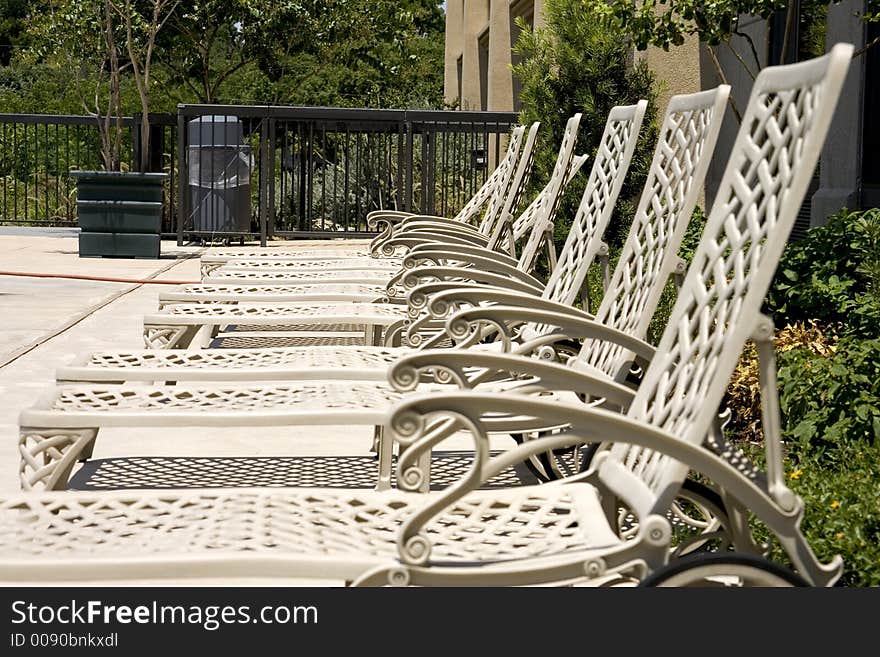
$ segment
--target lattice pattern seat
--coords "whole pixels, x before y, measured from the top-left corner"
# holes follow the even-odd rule
[[[350,488],[373,489],[376,482],[376,462],[373,456],[323,456],[250,457],[137,457],[97,459],[84,464],[72,477],[69,486],[71,490],[179,489],[264,487],[269,488]],[[441,490],[461,479],[473,462],[473,453],[465,451],[444,451],[431,454],[431,490]],[[504,488],[539,483],[535,477],[522,466],[504,471],[486,483],[483,488]]]
[[[257,380],[271,378],[275,379],[316,378],[316,372],[322,378],[372,378],[385,381],[387,368],[402,355],[410,353],[410,349],[373,346],[360,346],[341,349],[335,346],[311,346],[302,348],[268,349],[209,349],[190,352],[179,350],[143,350],[127,352],[98,352],[90,354],[74,365],[58,369],[58,380],[98,380],[113,381],[138,379],[156,381],[172,379],[176,381],[187,380],[190,376],[201,381],[213,377]]]
[[[236,260],[228,262],[219,269],[226,271],[229,270],[236,271],[252,269],[288,271],[297,270],[301,271],[314,270],[351,270],[361,269],[381,271],[397,271],[402,265],[402,258],[360,258],[339,258],[331,258],[299,261],[281,260]]]
[[[282,335],[240,335],[234,332],[227,334],[221,334],[211,340],[208,346],[212,349],[242,349],[257,350],[255,349],[322,347],[331,345],[348,347],[363,346],[365,342],[363,335],[304,335],[286,332]],[[253,381],[255,376],[248,379]]]
[[[329,302],[325,303],[257,304],[244,303],[234,304],[224,303],[208,304],[182,303],[168,305],[157,314],[144,316],[144,342],[150,348],[169,348],[189,346],[198,335],[197,331],[204,332],[206,328],[237,325],[240,331],[245,328],[271,330],[307,330],[311,326],[334,325],[356,325],[366,327],[388,327],[405,320],[407,316],[406,307],[398,304]],[[202,347],[206,344],[203,338]]]
[[[160,293],[159,304],[174,301],[193,301],[198,302],[213,301],[230,302],[266,300],[273,301],[307,301],[319,297],[326,300],[350,300],[354,297],[360,297],[364,300],[375,300],[383,298],[387,293],[386,286],[381,284],[352,284],[256,285],[190,284],[181,286],[173,291]]]
[[[201,256],[202,262],[224,262],[232,260],[269,260],[273,259],[282,260],[296,260],[338,258],[357,258],[366,259],[371,257],[369,248],[360,247],[354,248],[347,247],[335,249],[295,250],[277,248],[231,249],[211,249]]]
[[[257,284],[262,285],[273,284],[288,285],[301,281],[311,285],[349,283],[353,284],[364,283],[382,285],[386,284],[389,278],[389,272],[372,269],[365,269],[345,271],[331,271],[321,272],[319,278],[312,271],[282,271],[261,269],[257,270],[228,270],[221,268],[202,278],[202,282],[208,284],[241,285],[248,285]]]
[[[179,578],[193,574],[191,568],[198,563],[198,576],[228,576],[232,570],[248,576],[314,577],[319,570],[325,578],[354,579],[372,567],[395,561],[397,528],[433,496],[389,491],[383,493],[313,489],[276,491],[237,489],[220,491],[115,493],[69,492],[62,495],[33,494],[0,500],[0,579],[9,582],[43,578],[92,580],[149,577]],[[473,494],[446,511],[429,530],[437,562],[497,562],[596,550],[620,542],[609,528],[594,520],[600,509],[595,489],[588,485],[524,487]]]
[[[52,414],[54,420],[74,427],[80,416],[85,422],[112,425],[115,417],[126,417],[128,421],[147,426],[167,425],[168,417],[197,418],[209,425],[236,423],[245,425],[259,423],[259,419],[247,415],[263,411],[311,423],[342,424],[362,418],[369,424],[380,424],[391,403],[400,399],[401,394],[387,385],[364,382],[307,381],[282,385],[226,385],[218,384],[159,386],[98,386],[72,385],[58,387],[41,411],[36,407],[22,412],[21,420],[23,425],[38,426]]]

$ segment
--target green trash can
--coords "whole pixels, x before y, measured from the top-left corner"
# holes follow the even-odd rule
[[[169,175],[162,173],[138,173],[95,171],[75,171],[70,174],[76,179],[78,223],[81,229],[79,240],[79,256],[86,257],[160,258],[160,253],[164,184]]]

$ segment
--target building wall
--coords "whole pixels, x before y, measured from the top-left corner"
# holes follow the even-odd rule
[[[445,70],[445,91],[448,102],[458,102],[461,109],[518,110],[518,87],[510,72],[512,39],[516,39],[517,27],[511,27],[513,15],[531,16],[534,27],[544,26],[543,0],[448,0]],[[822,156],[811,211],[813,224],[823,223],[828,216],[843,207],[857,208],[871,194],[871,201],[880,200],[880,187],[862,190],[862,152],[867,76],[880,76],[880,62],[875,67],[877,71],[866,73],[865,56],[853,62]],[[659,81],[658,111],[662,114],[671,95],[711,88],[725,81],[732,85],[732,101],[741,111],[746,107],[752,86],[752,78],[728,47],[716,47],[714,60],[708,48],[695,37],[688,37],[683,45],[666,51],[653,47],[633,57],[644,59]],[[827,47],[844,40],[860,47],[865,44],[865,28],[857,16],[864,10],[864,0],[844,0],[829,7]],[[713,201],[739,127],[735,112],[729,105],[707,177],[702,204],[707,208]],[[748,35],[756,46],[760,67],[767,66],[768,24],[760,18],[744,17],[739,30]],[[734,36],[730,44],[754,66],[751,48],[744,37]]]
[[[511,49],[519,29],[513,23],[514,16],[524,16],[536,30],[544,26],[543,0],[448,0],[446,9],[445,91],[447,102],[458,102],[461,109],[484,109],[500,111],[512,111],[518,109],[518,100],[515,96],[516,85],[510,69],[513,58]],[[676,93],[688,93],[699,90],[701,82],[700,71],[699,44],[696,37],[689,37],[684,45],[668,52],[653,47],[641,54],[657,77],[661,86],[660,107],[664,107],[669,98]]]
[[[460,109],[500,111],[515,111],[519,106],[514,92],[515,84],[510,68],[512,63],[512,46],[518,31],[512,21],[514,16],[521,15],[534,18],[535,24],[544,25],[540,13],[544,4],[542,0],[448,0],[446,7],[445,73],[444,84],[445,96],[448,103],[457,103]]]

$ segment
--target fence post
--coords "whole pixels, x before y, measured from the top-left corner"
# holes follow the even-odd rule
[[[405,159],[406,167],[405,171],[406,179],[406,183],[404,203],[404,211],[408,212],[412,211],[413,172],[413,123],[407,119],[406,124],[406,136]]]
[[[436,214],[435,207],[435,188],[436,174],[435,167],[436,145],[436,133],[433,127],[430,130],[426,128],[423,134],[423,138],[427,143],[427,151],[423,158],[422,166],[423,172],[422,195],[426,199],[423,203],[425,207],[424,213],[433,215]]]
[[[310,152],[310,142],[307,138],[306,124],[298,122],[297,127],[299,151],[296,155],[296,159],[299,169],[298,173],[299,187],[299,216],[298,225],[300,230],[307,230],[308,225],[307,208],[307,179],[306,175],[308,163],[308,158],[307,153]]]
[[[405,165],[404,148],[405,133],[406,131],[405,123],[399,123],[397,129],[398,133],[397,146],[397,168],[395,176],[396,206],[397,209],[402,209],[404,206],[403,174]],[[390,141],[389,143],[389,168],[391,168]]]
[[[186,119],[182,107],[178,105],[177,124],[177,148],[178,192],[176,221],[177,225],[177,244],[182,247],[184,238],[184,222],[188,216],[187,203],[187,183],[189,178],[186,154],[187,137],[186,126]]]
[[[267,237],[274,237],[276,216],[275,199],[275,158],[276,136],[276,120],[270,117],[268,120],[268,187],[268,193],[269,205],[267,209],[267,224],[266,231]]]
[[[260,233],[260,246],[264,248],[267,244],[268,193],[269,163],[269,119],[265,117],[261,120],[260,129],[260,172],[259,189],[260,209],[259,213]]]

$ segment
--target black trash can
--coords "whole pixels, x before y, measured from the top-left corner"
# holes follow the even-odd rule
[[[190,213],[195,231],[222,235],[226,233],[246,232],[250,230],[251,214],[251,186],[250,179],[253,162],[251,146],[244,143],[242,122],[236,116],[208,115],[191,120],[188,124],[188,150],[187,155],[188,181],[190,192]]]

